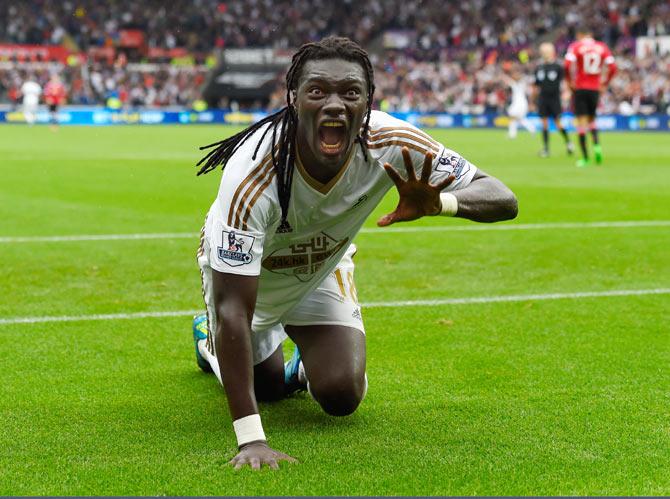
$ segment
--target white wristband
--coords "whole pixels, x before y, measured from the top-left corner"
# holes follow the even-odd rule
[[[456,197],[452,194],[447,192],[440,193],[441,208],[440,215],[443,216],[447,216],[451,217],[455,216],[458,210],[458,201]]]
[[[255,441],[262,441],[266,440],[259,414],[253,414],[233,421],[233,425],[239,447],[247,443]]]

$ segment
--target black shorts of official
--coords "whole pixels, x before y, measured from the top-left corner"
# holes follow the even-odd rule
[[[599,96],[599,92],[595,90],[577,89],[574,94],[574,111],[576,116],[595,116],[598,105]]]
[[[540,96],[538,100],[538,113],[541,118],[557,118],[562,112],[560,100],[559,96],[552,96],[548,97],[544,96]]]
[[[57,111],[58,109],[58,105],[56,104],[49,104],[49,109],[52,113]]]

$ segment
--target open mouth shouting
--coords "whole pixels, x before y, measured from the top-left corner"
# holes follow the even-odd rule
[[[345,124],[342,120],[327,119],[322,121],[318,128],[319,147],[322,154],[330,156],[337,156],[341,154],[346,150],[347,144],[347,128]]]

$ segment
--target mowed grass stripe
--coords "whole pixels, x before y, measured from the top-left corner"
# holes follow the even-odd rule
[[[455,305],[494,303],[503,303],[527,301],[592,298],[655,295],[670,294],[670,288],[658,288],[654,289],[593,291],[564,293],[534,294],[522,295],[509,295],[478,297],[451,298],[428,300],[411,300],[361,303],[361,308],[386,308],[409,307]],[[203,313],[199,310],[162,311],[112,314],[99,314],[76,316],[59,316],[23,317],[0,319],[0,325],[19,324],[27,324],[51,322],[96,321],[105,320],[121,320],[185,316]]]
[[[627,228],[666,227],[670,226],[670,220],[649,220],[645,221],[618,221],[582,222],[530,223],[526,224],[474,225],[452,226],[423,226],[391,227],[382,229],[370,228],[363,228],[358,232],[362,234],[405,233],[430,232],[458,232],[501,231],[530,230],[613,228]],[[201,236],[199,232],[178,232],[174,233],[156,233],[79,235],[57,236],[13,236],[0,237],[0,243],[62,242],[96,241],[131,240],[170,239],[187,239]]]

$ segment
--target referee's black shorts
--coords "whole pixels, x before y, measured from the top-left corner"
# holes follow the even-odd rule
[[[558,95],[554,96],[544,96],[540,95],[538,101],[538,113],[541,118],[557,118],[562,112],[560,98]]]
[[[599,92],[596,90],[577,89],[574,93],[574,111],[576,116],[595,116],[598,105],[599,96]]]

